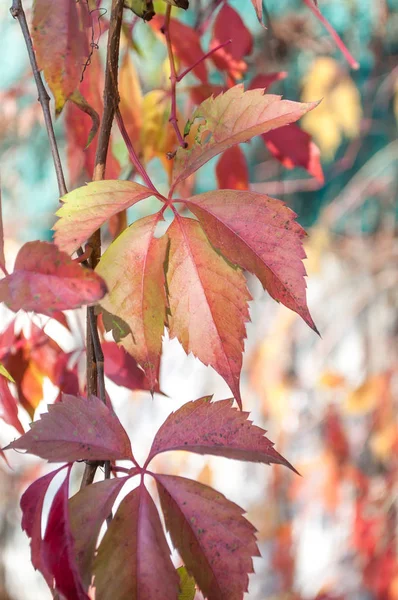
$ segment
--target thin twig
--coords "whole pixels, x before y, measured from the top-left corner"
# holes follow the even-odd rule
[[[184,77],[190,72],[199,64],[208,58],[222,48],[228,45],[232,42],[232,39],[228,39],[227,41],[221,43],[207,52],[203,56],[177,76],[177,82],[181,82]]]
[[[108,38],[106,62],[104,92],[103,96],[104,104],[104,109],[98,137],[98,143],[96,153],[93,180],[98,181],[104,179],[106,162],[110,139],[112,125],[115,113],[119,103],[118,84],[118,71],[119,49],[124,0],[112,0]],[[101,346],[97,347],[95,338],[89,334],[94,327],[97,332],[97,318],[93,307],[89,307],[87,313],[87,395],[97,395],[106,403],[104,380],[104,364]],[[95,269],[101,257],[101,234],[99,229],[91,235],[89,241],[92,251],[89,262],[91,268]],[[81,487],[93,482],[98,463],[91,463],[86,465]],[[110,478],[110,463],[106,460],[105,467],[105,478]],[[101,354],[97,361],[99,350]]]

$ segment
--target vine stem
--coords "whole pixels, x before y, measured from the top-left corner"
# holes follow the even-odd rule
[[[17,20],[22,31],[37,89],[39,102],[41,106],[45,123],[58,185],[59,195],[63,196],[68,193],[54,130],[50,109],[50,97],[43,83],[24,10],[22,0],[12,0],[10,11],[13,18]],[[104,359],[98,332],[96,317],[93,308],[89,308],[87,318],[87,356],[91,358],[87,362],[87,394],[97,394],[105,404],[106,398],[104,378]],[[100,130],[94,178],[98,180],[104,176],[107,149],[109,144],[110,132],[114,111],[110,117],[108,107],[107,118],[102,121]],[[88,264],[85,260],[84,265],[94,268],[101,252],[100,235],[96,231],[95,243]],[[87,465],[82,482],[82,487],[92,482],[96,469],[91,465]],[[109,87],[114,75],[114,67],[111,74],[107,63],[108,79],[106,77],[105,92]],[[121,5],[120,15],[119,38],[123,6],[123,1],[119,0],[116,4]],[[105,463],[105,476],[110,478],[110,465]],[[84,254],[83,248],[79,248],[77,253],[80,257]],[[118,42],[117,44],[116,71],[117,76]],[[104,118],[106,112],[104,108]]]

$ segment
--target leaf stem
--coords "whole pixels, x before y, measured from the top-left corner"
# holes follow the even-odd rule
[[[179,82],[191,71],[199,64],[208,58],[222,48],[228,45],[232,42],[232,39],[229,39],[213,48],[206,53],[191,66],[184,70],[181,74],[177,76],[177,82]]]
[[[164,24],[162,30],[165,36],[167,47],[170,66],[171,99],[171,114],[169,120],[175,131],[179,145],[183,148],[188,147],[178,127],[176,94],[176,87],[178,80],[175,64],[174,56],[170,34],[170,27],[171,5],[168,5],[166,11]]]

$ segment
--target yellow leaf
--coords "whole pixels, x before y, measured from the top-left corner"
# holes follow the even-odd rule
[[[15,383],[15,381],[13,378],[4,366],[0,363],[0,375],[1,375],[8,379],[10,382]]]
[[[119,73],[119,81],[120,109],[127,131],[135,149],[139,151],[139,147],[140,132],[142,124],[142,94],[139,79],[134,64],[130,55],[129,51],[126,51],[123,57]]]
[[[393,422],[387,423],[370,437],[370,447],[372,452],[379,460],[384,461],[390,457],[393,450],[398,441],[398,432],[397,423]]]
[[[310,99],[322,97],[323,100],[314,113],[310,112],[303,116],[301,123],[304,129],[313,136],[314,140],[320,148],[322,156],[331,161],[344,138],[352,139],[358,136],[360,129],[360,124],[362,116],[362,110],[359,91],[350,76],[342,70],[341,66],[333,59],[329,57],[320,57],[314,63],[304,81],[302,96],[304,102]]]
[[[329,371],[325,370],[320,376],[319,381],[320,386],[335,389],[333,388],[343,387],[346,385],[346,381],[344,377],[340,374],[333,371]]]
[[[180,566],[177,570],[180,580],[180,589],[178,597],[178,600],[194,600],[195,595],[196,591],[195,582],[194,578],[190,576],[187,570],[184,566]]]
[[[363,384],[351,392],[345,400],[344,407],[347,413],[352,414],[363,414],[372,411],[376,406],[385,389],[385,384],[386,380],[384,375],[379,374],[368,378]]]
[[[156,157],[160,158],[167,172],[171,173],[172,161],[167,159],[167,153],[173,151],[177,143],[175,132],[169,120],[170,114],[170,99],[168,94],[161,90],[153,90],[144,96],[142,106],[142,125],[140,137],[140,145],[143,150],[144,162],[149,162],[152,158]]]

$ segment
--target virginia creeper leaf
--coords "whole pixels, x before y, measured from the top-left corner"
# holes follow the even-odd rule
[[[5,302],[8,307],[15,312],[21,309],[28,311],[33,311],[50,316],[55,312],[79,307],[96,303],[107,292],[105,282],[95,273],[88,269],[82,267],[71,259],[66,253],[61,251],[53,243],[38,241],[25,243],[19,251],[16,259],[13,273],[0,280],[0,301]]]
[[[41,572],[49,586],[52,587],[52,575],[47,566],[42,554],[42,545],[43,543],[41,531],[41,527],[42,513],[45,495],[51,482],[55,476],[63,467],[58,469],[38,479],[32,483],[24,493],[21,498],[20,504],[22,512],[22,519],[21,526],[31,540],[31,559],[33,567]]]
[[[70,528],[68,498],[70,468],[68,468],[68,475],[57,492],[52,503],[42,544],[42,553],[43,561],[50,574],[54,578],[55,588],[59,593],[69,600],[90,600],[84,589],[76,564],[74,543]]]
[[[266,430],[254,425],[247,418],[249,413],[240,411],[232,407],[233,399],[211,402],[211,397],[205,397],[195,401],[189,402],[168,417],[155,436],[148,458],[148,462],[155,456],[160,453],[171,450],[183,450],[203,454],[208,454],[246,461],[283,464],[294,470],[291,466],[273,447],[273,443],[265,437]]]
[[[201,47],[201,39],[198,31],[176,19],[170,18],[169,30],[172,47],[175,54],[184,66],[190,67],[196,63],[199,63],[191,70],[202,83],[207,83],[208,76],[207,73],[207,67],[205,61],[198,62],[203,57],[204,53]],[[160,32],[164,24],[164,17],[161,15],[155,15],[150,24],[155,31]]]
[[[233,79],[242,78],[247,69],[247,65],[243,59],[247,55],[251,54],[253,46],[253,39],[251,33],[246,27],[241,17],[237,11],[225,2],[217,15],[214,23],[212,41],[211,39],[210,48],[214,48],[229,41],[230,43],[219,49],[212,56],[212,60],[218,69],[222,71],[227,71]]]
[[[248,586],[248,573],[253,572],[252,556],[259,556],[255,535],[255,529],[242,515],[243,511],[240,507],[226,499],[222,494],[207,486],[182,477],[165,475],[155,475],[166,526],[174,545],[180,554],[189,572],[193,574],[196,582],[206,598],[210,600],[241,600]]]
[[[139,368],[136,361],[131,355],[126,352],[124,348],[113,342],[103,342],[101,346],[104,354],[104,365],[105,375],[117,385],[125,387],[131,390],[150,390],[150,386],[146,378],[143,370]],[[157,385],[155,391],[159,391]]]
[[[216,174],[218,186],[221,189],[230,189],[247,190],[249,186],[249,175],[247,163],[244,153],[239,146],[233,146],[225,151],[221,156],[216,165]]]
[[[74,540],[74,549],[78,568],[83,582],[87,589],[91,582],[92,568],[96,547],[96,543],[103,523],[111,513],[113,505],[119,493],[129,477],[122,477],[98,482],[88,486],[82,489],[69,500],[70,527]]]
[[[237,85],[215,98],[211,97],[204,101],[195,111],[189,122],[194,123],[197,118],[201,120],[195,142],[191,148],[185,149],[180,147],[177,152],[174,163],[173,176],[173,189],[177,183],[190,175],[213,157],[236,144],[249,141],[253,137],[282,126],[296,121],[307,112],[315,107],[318,103],[301,103],[284,100],[279,96],[273,95],[265,95],[262,89],[244,91],[243,85]]]
[[[228,260],[253,273],[259,278],[264,287],[273,298],[299,314],[310,327],[317,331],[308,309],[306,301],[306,285],[304,277],[306,273],[302,260],[306,256],[302,244],[305,232],[295,220],[296,215],[282,202],[260,193],[226,190],[220,190],[191,197],[186,203],[191,211],[198,217],[211,242]]]
[[[89,238],[93,232],[100,228],[110,217],[146,198],[153,195],[153,191],[146,187],[134,182],[117,180],[106,180],[95,182],[91,182],[86,185],[76,189],[62,197],[63,204],[56,214],[59,218],[54,227],[55,232],[54,236],[55,242],[60,249],[71,254]]]
[[[95,395],[88,398],[64,395],[62,402],[48,406],[48,412],[41,415],[40,420],[33,422],[30,430],[18,439],[10,443],[5,449],[16,449],[25,450],[29,453],[34,454],[51,462],[71,462],[79,460],[114,460],[131,459],[131,449],[129,439],[117,416],[103,403]]]
[[[166,254],[167,238],[154,238],[154,234],[159,218],[159,213],[138,220],[124,231],[109,247],[102,257],[96,271],[107,282],[109,293],[101,302],[101,306],[124,320],[131,327],[132,335],[122,339],[121,343],[124,347],[144,369],[151,389],[155,390],[159,376],[162,336],[164,329],[166,298],[163,266]]]
[[[0,418],[10,425],[14,427],[22,434],[25,432],[19,420],[18,415],[17,403],[10,390],[8,385],[7,378],[0,373]],[[8,373],[1,364],[0,367]]]
[[[295,124],[292,124],[267,133],[262,136],[265,144],[274,157],[278,159],[286,168],[291,169],[295,167],[301,167],[305,169],[315,178],[321,183],[325,182],[320,157],[320,150],[312,140],[311,136]]]
[[[66,101],[76,88],[80,79],[84,65],[88,56],[88,47],[86,34],[80,21],[76,3],[69,0],[35,0],[33,8],[32,36],[40,69],[43,69],[46,80],[54,96],[56,113],[60,113]]]
[[[113,600],[117,598],[125,598],[131,600],[151,600],[163,598],[169,600],[178,600],[179,579],[170,558],[170,553],[156,507],[146,488],[142,484],[127,495],[121,503],[99,547],[94,565],[96,594],[96,600]]]
[[[170,241],[167,276],[170,310],[169,329],[171,338],[177,337],[187,353],[191,352],[205,364],[213,367],[224,379],[231,389],[240,407],[241,405],[239,384],[242,361],[243,341],[245,337],[245,323],[249,320],[248,303],[251,298],[242,272],[229,264],[212,247],[198,222],[189,218],[177,217],[168,230]]]

